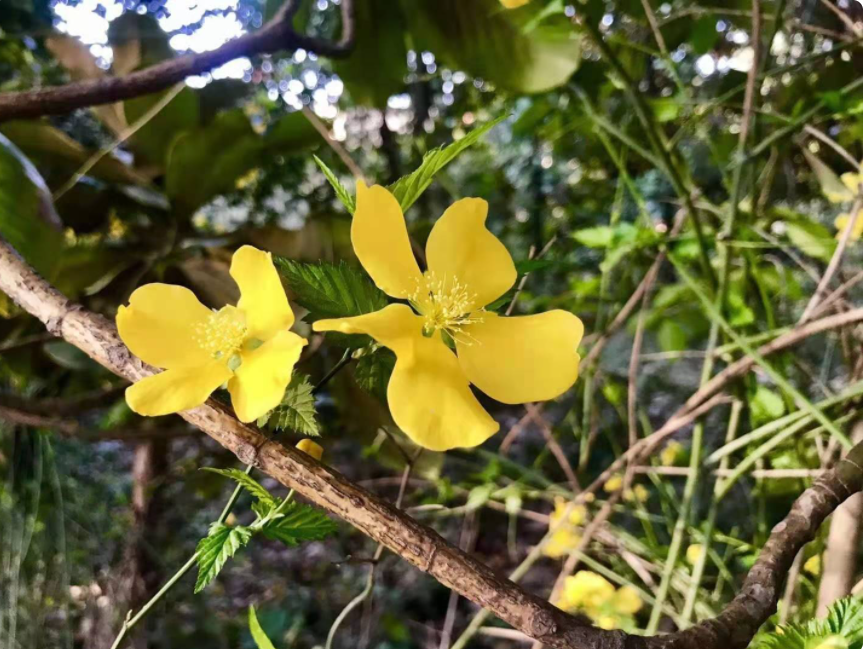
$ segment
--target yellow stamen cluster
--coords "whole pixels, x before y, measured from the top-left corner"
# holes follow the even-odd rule
[[[247,331],[245,320],[242,312],[233,307],[224,307],[217,312],[212,313],[207,319],[194,327],[194,337],[199,346],[211,355],[215,359],[228,359],[239,350],[245,339]]]
[[[464,331],[464,327],[470,324],[482,322],[481,312],[470,312],[477,295],[468,291],[468,287],[454,278],[448,281],[447,277],[438,278],[433,271],[427,271],[421,278],[416,280],[417,286],[408,299],[416,311],[424,317],[424,334],[431,335],[437,331],[446,331],[453,339],[465,344],[471,344],[469,335]]]

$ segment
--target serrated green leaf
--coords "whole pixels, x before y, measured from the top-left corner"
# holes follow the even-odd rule
[[[794,624],[778,626],[775,632],[758,635],[751,645],[755,649],[849,649],[861,649],[864,638],[864,621],[862,621],[862,596],[853,596],[839,600],[832,604],[825,619],[813,619],[804,624]]]
[[[379,310],[388,304],[386,295],[379,289],[358,269],[344,262],[334,264],[325,262],[313,263],[305,263],[276,257],[276,265],[282,275],[295,294],[295,301],[310,312],[303,319],[309,323],[325,318],[347,317],[359,315]],[[338,333],[328,333],[331,342],[347,347],[361,347],[369,343],[369,337],[364,335],[347,335]]]
[[[289,546],[294,546],[303,541],[320,540],[332,535],[337,529],[336,523],[329,518],[322,511],[310,506],[296,503],[291,503],[284,511],[284,515],[277,518],[266,525],[262,529],[263,534],[270,539],[277,540]]]
[[[250,605],[248,615],[248,622],[251,635],[258,649],[276,649],[266,634],[260,624],[257,617],[254,606]]]
[[[375,396],[385,400],[387,388],[396,360],[395,354],[387,348],[380,348],[374,352],[363,356],[357,361],[354,370],[354,377],[360,387]]]
[[[197,561],[199,570],[194,592],[198,593],[206,587],[219,573],[229,558],[233,557],[238,550],[248,544],[253,531],[241,526],[229,527],[221,523],[215,523],[211,526],[208,536],[202,539],[197,546]]]
[[[476,128],[461,139],[446,146],[440,147],[426,153],[420,166],[408,176],[403,176],[388,188],[399,202],[403,212],[409,208],[429,186],[437,173],[469,147],[478,142],[481,137],[493,127],[505,119],[508,115],[503,115]]]
[[[268,424],[271,428],[279,430],[292,430],[303,435],[314,437],[320,436],[320,426],[316,416],[315,403],[315,398],[312,392],[313,388],[306,375],[295,373],[285,392],[281,404],[273,411]]]
[[[349,213],[353,215],[356,209],[354,197],[349,192],[341,183],[331,169],[321,160],[317,156],[313,155],[313,159],[319,167],[334,190],[338,199],[345,206]]]
[[[277,500],[264,487],[253,478],[245,472],[235,468],[227,469],[219,469],[205,466],[202,470],[218,474],[235,481],[255,497],[260,502],[270,507],[276,506]]]

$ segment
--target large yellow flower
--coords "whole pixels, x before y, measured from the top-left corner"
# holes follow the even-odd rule
[[[149,416],[165,415],[196,407],[204,403],[213,391],[226,383],[238,418],[244,422],[253,421],[279,404],[306,340],[290,331],[294,317],[270,254],[246,245],[235,252],[229,272],[240,288],[241,298],[236,306],[225,306],[215,312],[202,305],[191,291],[183,287],[158,283],[142,286],[133,293],[128,307],[121,306],[116,317],[120,336],[133,353],[144,361],[165,371],[137,382],[126,390],[127,403],[134,412]]]
[[[470,382],[497,401],[514,404],[552,399],[567,390],[577,380],[580,357],[576,351],[583,333],[583,323],[573,314],[559,310],[523,317],[502,317],[482,309],[510,290],[518,276],[512,258],[502,243],[486,229],[487,202],[474,198],[461,199],[448,208],[432,229],[425,249],[429,269],[422,273],[412,252],[404,216],[395,197],[382,186],[367,187],[359,181],[350,238],[357,256],[377,286],[391,296],[411,304],[392,304],[379,311],[356,317],[317,321],[314,330],[367,334],[396,353],[397,361],[388,386],[388,401],[395,423],[418,445],[434,450],[476,446],[498,431],[499,425],[482,407],[468,386]],[[445,341],[453,342],[455,354]]]

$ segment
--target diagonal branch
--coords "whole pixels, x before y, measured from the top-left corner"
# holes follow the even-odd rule
[[[241,423],[214,401],[179,414],[233,453],[244,463],[253,465],[345,521],[461,595],[483,607],[527,635],[557,649],[719,649],[743,647],[775,608],[783,578],[800,546],[812,539],[823,520],[848,496],[862,489],[861,444],[834,469],[824,475],[796,501],[788,517],[774,530],[754,568],[749,573],[743,590],[719,617],[679,633],[647,639],[617,631],[606,631],[590,627],[492,571],[489,567],[455,547],[431,529],[302,452],[266,438],[262,433]],[[134,382],[154,373],[154,369],[134,357],[122,342],[112,322],[71,302],[38,274],[0,237],[0,288],[25,310],[43,322],[50,333],[63,338],[117,375]]]
[[[0,121],[65,113],[79,108],[111,103],[164,90],[188,77],[206,72],[237,58],[301,48],[325,57],[336,58],[347,56],[353,48],[355,28],[352,0],[342,0],[342,37],[336,42],[296,33],[292,24],[297,0],[289,0],[275,16],[258,31],[238,37],[215,50],[198,54],[189,54],[168,60],[124,76],[113,76],[27,91],[0,94]]]

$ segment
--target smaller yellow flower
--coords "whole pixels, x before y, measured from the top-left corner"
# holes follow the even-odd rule
[[[864,210],[859,210],[856,221],[852,228],[849,239],[850,242],[860,240],[864,231]],[[834,224],[837,231],[835,238],[839,241],[848,224],[851,217],[849,213],[842,213],[835,219]]]
[[[692,565],[695,565],[698,561],[703,551],[703,546],[700,544],[693,544],[687,547],[685,555],[687,562]]]
[[[318,444],[309,438],[305,438],[296,444],[296,448],[317,460],[320,461],[323,455],[323,448]]]
[[[818,576],[821,570],[821,555],[817,554],[811,557],[805,562],[803,567],[804,571],[809,573],[815,576]]]
[[[554,531],[549,539],[543,549],[543,553],[550,558],[560,558],[566,556],[576,548],[581,541],[581,535],[571,528],[565,527]]]
[[[615,594],[615,587],[599,574],[589,571],[579,571],[574,575],[566,578],[562,597],[559,606],[565,610],[571,611],[576,610],[584,610],[589,616],[594,617],[593,613],[597,613],[601,607],[610,602]]]
[[[623,485],[623,478],[620,474],[616,474],[609,478],[604,484],[603,489],[608,493],[613,493],[619,491]]]
[[[636,484],[632,489],[628,489],[624,494],[624,500],[628,502],[634,501],[634,500],[640,503],[646,503],[650,496],[650,493],[646,487],[640,484]]]
[[[237,306],[225,306],[214,312],[203,305],[188,288],[160,283],[148,284],[133,291],[128,305],[118,308],[116,321],[120,338],[139,359],[165,371],[138,381],[126,390],[126,402],[134,412],[147,416],[167,415],[201,406],[217,388],[226,384],[238,419],[243,422],[255,421],[280,403],[306,340],[289,331],[294,317],[270,254],[244,245],[234,253],[230,273],[239,287],[241,296]]]
[[[612,604],[615,611],[621,615],[634,615],[642,608],[643,602],[637,590],[633,586],[625,585],[618,589],[615,594]]]
[[[660,461],[663,466],[674,466],[676,463],[678,458],[684,450],[682,444],[676,441],[670,441],[660,453]]]
[[[569,507],[568,523],[574,526],[578,526],[585,522],[587,514],[587,509],[582,505],[569,505],[568,501],[562,498],[556,498],[555,503],[555,510],[550,515],[550,528],[555,527],[560,520],[562,520]]]
[[[524,6],[530,2],[530,0],[500,0],[501,4],[507,9],[513,9],[518,8]]]
[[[584,505],[572,505],[562,498],[556,498],[555,509],[550,515],[549,529],[553,531],[543,550],[545,555],[552,558],[559,558],[567,555],[579,545],[581,537],[576,528],[584,522],[587,516],[587,510]]]
[[[609,615],[605,615],[599,617],[596,622],[597,626],[602,629],[607,630],[612,630],[616,629],[618,625],[618,620],[614,617]]]

